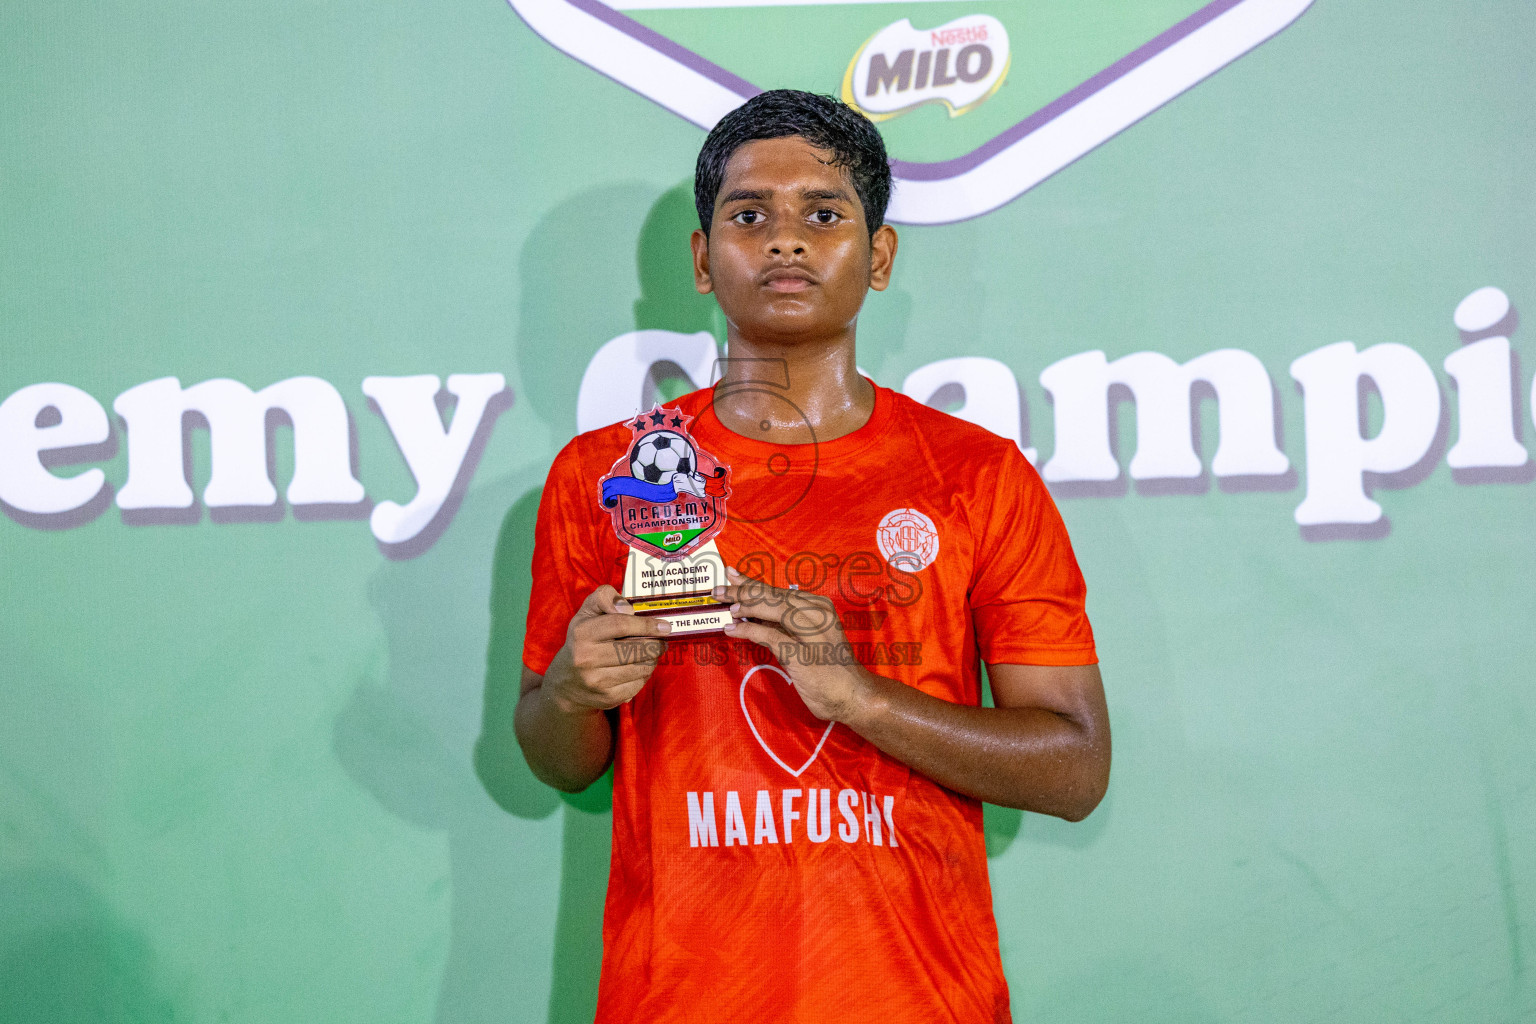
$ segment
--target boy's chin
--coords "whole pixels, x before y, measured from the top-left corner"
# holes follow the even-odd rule
[[[835,340],[842,332],[841,325],[817,311],[816,310],[760,312],[757,316],[735,320],[737,332],[745,341],[768,344],[788,345]]]

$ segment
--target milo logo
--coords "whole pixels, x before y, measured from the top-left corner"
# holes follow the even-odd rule
[[[726,113],[767,86],[791,86],[819,92],[841,81],[841,98],[881,124],[896,184],[886,219],[895,224],[943,224],[982,215],[1016,198],[1291,25],[1314,0],[1083,0],[983,5],[997,15],[952,16],[966,6],[857,0],[507,0],[532,30],[556,48],[706,131]],[[1008,79],[1015,43],[1026,74]],[[899,117],[929,102],[947,111]]]
[[[875,120],[885,120],[925,103],[942,102],[954,118],[978,106],[1000,87],[1008,72],[1011,60],[1008,33],[998,18],[973,13],[932,29],[918,30],[904,18],[878,31],[856,52],[845,73],[842,86],[842,99]]]

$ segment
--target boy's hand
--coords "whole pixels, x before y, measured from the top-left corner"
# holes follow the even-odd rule
[[[760,644],[773,652],[811,713],[820,719],[850,723],[868,704],[876,689],[870,685],[870,673],[855,660],[831,599],[818,594],[774,588],[745,577],[732,568],[726,570],[732,585],[715,588],[716,598],[733,602],[732,611],[759,621],[737,621],[724,629],[727,635]]]
[[[542,685],[551,701],[567,714],[585,710],[606,710],[632,699],[649,678],[666,644],[662,642],[672,627],[666,620],[636,616],[614,587],[604,584],[587,597],[570,621],[565,644],[552,663]]]

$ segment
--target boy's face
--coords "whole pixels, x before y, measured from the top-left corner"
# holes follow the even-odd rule
[[[692,239],[696,286],[701,293],[713,292],[730,323],[748,340],[785,344],[835,336],[852,326],[868,289],[882,290],[888,285],[896,247],[896,233],[887,225],[869,234],[861,203],[845,170],[831,165],[832,155],[795,136],[745,143],[730,156],[716,203],[709,237],[696,230]]]

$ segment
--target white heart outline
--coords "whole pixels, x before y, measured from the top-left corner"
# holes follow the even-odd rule
[[[739,690],[739,702],[750,730],[761,747],[770,758],[792,776],[798,778],[817,758],[835,723],[829,721],[810,757],[798,770],[791,768],[775,754],[759,733],[750,715],[745,702],[745,692],[747,684],[754,674],[761,670],[766,669],[780,675],[786,684],[794,686],[786,672],[777,666],[764,663],[754,666],[744,674]]]

